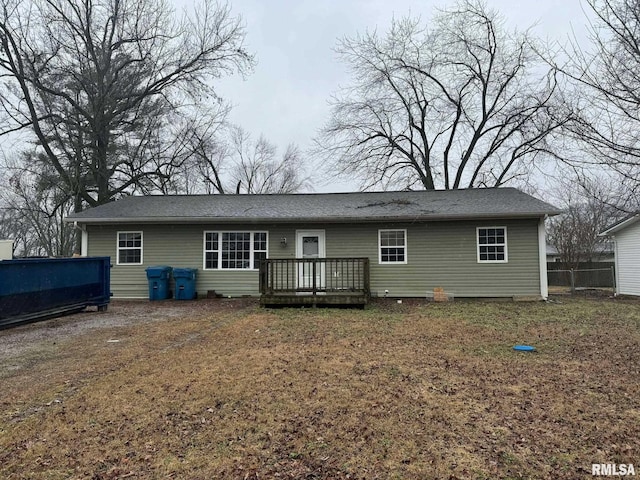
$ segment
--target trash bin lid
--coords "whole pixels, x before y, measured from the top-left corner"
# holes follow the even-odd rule
[[[194,278],[196,274],[197,270],[198,269],[190,268],[174,268],[173,270],[173,274],[174,278]]]
[[[161,276],[165,273],[170,273],[172,269],[170,266],[151,266],[146,268],[146,272],[148,277],[154,277]]]

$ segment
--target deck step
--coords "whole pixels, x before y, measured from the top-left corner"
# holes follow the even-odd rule
[[[338,294],[334,295],[330,294],[324,295],[293,295],[277,294],[269,295],[263,294],[260,299],[260,304],[267,307],[274,306],[347,306],[362,307],[368,303],[368,296],[361,294]]]

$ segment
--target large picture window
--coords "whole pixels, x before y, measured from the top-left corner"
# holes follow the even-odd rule
[[[130,232],[117,232],[117,265],[136,264],[142,264],[143,258],[142,250],[143,246],[143,235],[141,231],[134,231]]]
[[[379,264],[407,264],[406,230],[379,230]]]
[[[504,263],[508,261],[507,250],[507,238],[506,227],[483,227],[477,229],[478,262],[485,263]]]
[[[240,270],[258,269],[260,261],[267,257],[267,232],[205,232],[204,245],[204,269],[211,269]]]

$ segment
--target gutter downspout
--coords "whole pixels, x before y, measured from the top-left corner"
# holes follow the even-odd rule
[[[618,296],[620,294],[619,289],[619,262],[618,245],[616,237],[614,235],[610,236],[610,237],[614,244],[614,258],[615,272],[614,283],[615,281],[614,290],[614,296]]]
[[[545,222],[548,216],[546,215],[540,218],[538,226],[538,236],[539,258],[540,280],[540,292],[542,299],[546,301],[548,298],[548,279],[547,274],[546,251],[546,231]]]

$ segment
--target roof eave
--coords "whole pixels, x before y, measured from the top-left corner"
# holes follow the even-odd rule
[[[640,214],[635,214],[615,224],[599,234],[599,236],[610,236],[624,229],[640,220]]]
[[[136,223],[155,224],[224,223],[232,224],[265,222],[286,223],[355,223],[388,222],[416,222],[458,220],[486,220],[509,219],[539,218],[549,215],[557,215],[559,212],[524,212],[525,213],[471,215],[469,214],[447,215],[413,216],[377,216],[365,217],[361,216],[351,217],[299,217],[293,218],[281,217],[266,217],[261,218],[249,217],[170,217],[90,218],[66,217],[63,221],[83,224],[132,224]]]

